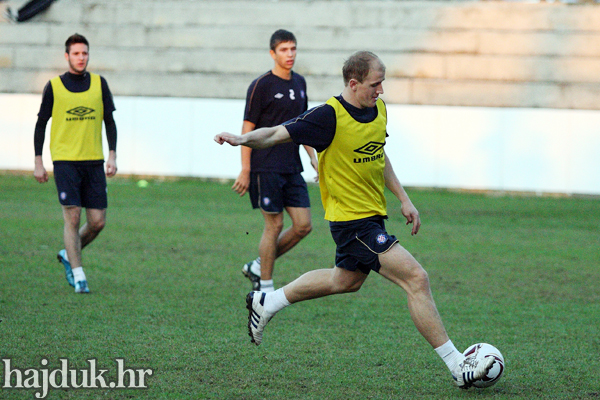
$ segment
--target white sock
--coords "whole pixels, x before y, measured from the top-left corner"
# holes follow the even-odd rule
[[[264,306],[265,311],[271,314],[274,314],[286,307],[290,305],[290,304],[285,295],[283,288],[280,288],[277,290],[266,294]]]
[[[260,257],[259,257],[253,261],[250,267],[251,272],[256,275],[260,276],[261,274],[261,270]]]
[[[465,358],[463,354],[459,351],[455,347],[451,340],[450,340],[438,348],[434,349],[446,364],[450,371],[454,371],[458,366]]]
[[[270,280],[262,280],[261,278],[260,283],[260,291],[264,292],[269,293],[274,291],[274,284],[272,279]]]
[[[77,282],[86,280],[86,277],[82,267],[77,267],[79,268],[74,268],[72,269],[74,280],[74,282]]]
[[[64,259],[68,262],[69,262],[68,255],[67,251],[65,249],[64,255]]]

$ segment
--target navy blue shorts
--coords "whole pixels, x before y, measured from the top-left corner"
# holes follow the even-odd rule
[[[306,182],[300,173],[294,174],[285,174],[266,172],[251,173],[250,191],[249,189],[251,202],[254,209],[259,208],[268,213],[281,213],[287,207],[310,208],[310,201]]]
[[[93,209],[107,209],[107,186],[103,163],[98,163],[54,162],[54,177],[58,193],[59,203],[64,206],[75,206]]]
[[[356,271],[357,269],[366,274],[372,270],[378,272],[381,266],[378,255],[386,252],[398,241],[396,237],[387,233],[385,228],[384,217],[378,216],[358,220],[345,222],[330,222],[330,228],[332,236],[337,246],[335,266],[351,271]]]

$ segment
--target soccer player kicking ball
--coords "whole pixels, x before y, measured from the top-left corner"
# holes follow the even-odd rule
[[[228,143],[234,146],[244,145],[256,149],[265,148],[290,141],[311,146],[318,151],[321,196],[325,212],[325,219],[329,220],[331,233],[337,246],[335,268],[309,271],[284,287],[270,293],[252,292],[247,295],[246,301],[249,312],[248,329],[252,342],[258,345],[262,342],[263,330],[275,314],[291,304],[306,300],[359,290],[371,270],[376,272],[401,287],[407,294],[409,312],[416,327],[447,365],[458,386],[465,389],[487,374],[495,361],[491,356],[478,363],[471,357],[465,357],[449,339],[432,297],[427,273],[411,254],[399,244],[396,237],[387,233],[384,222],[387,216],[384,188],[388,188],[402,203],[401,211],[408,224],[412,224],[411,235],[417,234],[421,225],[419,214],[395,174],[385,150],[387,115],[385,104],[379,97],[383,92],[382,84],[385,78],[385,66],[377,56],[371,52],[361,51],[352,55],[343,65],[344,90],[340,96],[332,97],[324,104],[278,126],[258,129],[240,136],[224,132],[214,137],[218,144]]]

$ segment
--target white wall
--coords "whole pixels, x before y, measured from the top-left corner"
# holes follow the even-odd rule
[[[385,149],[404,185],[411,186],[581,194],[600,194],[600,111],[393,105],[388,105],[388,143]],[[226,146],[218,146],[211,138],[221,131],[240,132],[243,115],[244,100],[134,97],[115,97],[118,134],[117,163],[121,174],[185,176],[219,178],[235,178],[240,170],[240,150]],[[0,169],[33,170],[33,133],[41,95],[0,94]],[[52,169],[48,148],[49,136],[48,132],[44,153],[46,169]],[[315,175],[304,157],[307,181]]]
[[[542,109],[529,109],[416,106],[390,106],[391,112],[388,132],[393,136],[388,140],[393,151],[387,150],[389,154],[398,154],[401,163],[395,162],[399,174],[407,185],[477,189],[508,190],[542,192],[600,194],[600,112],[593,111]],[[399,133],[398,140],[394,135],[395,131]]]

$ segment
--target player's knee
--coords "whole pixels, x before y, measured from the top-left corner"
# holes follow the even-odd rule
[[[282,219],[275,219],[277,220],[272,220],[266,221],[265,227],[265,231],[274,235],[277,236],[283,229],[284,224]]]
[[[348,286],[346,292],[349,293],[356,292],[361,288],[362,284],[362,282],[356,282]]]
[[[415,270],[411,278],[410,283],[413,288],[418,291],[429,291],[430,289],[429,279],[427,271],[421,267]]]
[[[106,222],[105,219],[97,219],[89,221],[88,220],[88,225],[89,229],[95,232],[99,232],[103,230],[105,226]]]
[[[310,222],[309,223],[303,224],[297,225],[299,226],[294,226],[294,230],[297,236],[301,237],[302,238],[306,237],[312,230],[312,226]]]
[[[361,281],[344,281],[340,282],[337,282],[336,289],[335,291],[338,293],[350,293],[358,291],[361,287],[363,282]]]
[[[64,220],[65,224],[68,226],[72,227],[74,229],[78,229],[80,225],[81,219],[80,220],[80,215],[76,214],[72,214],[70,215],[65,215]]]

